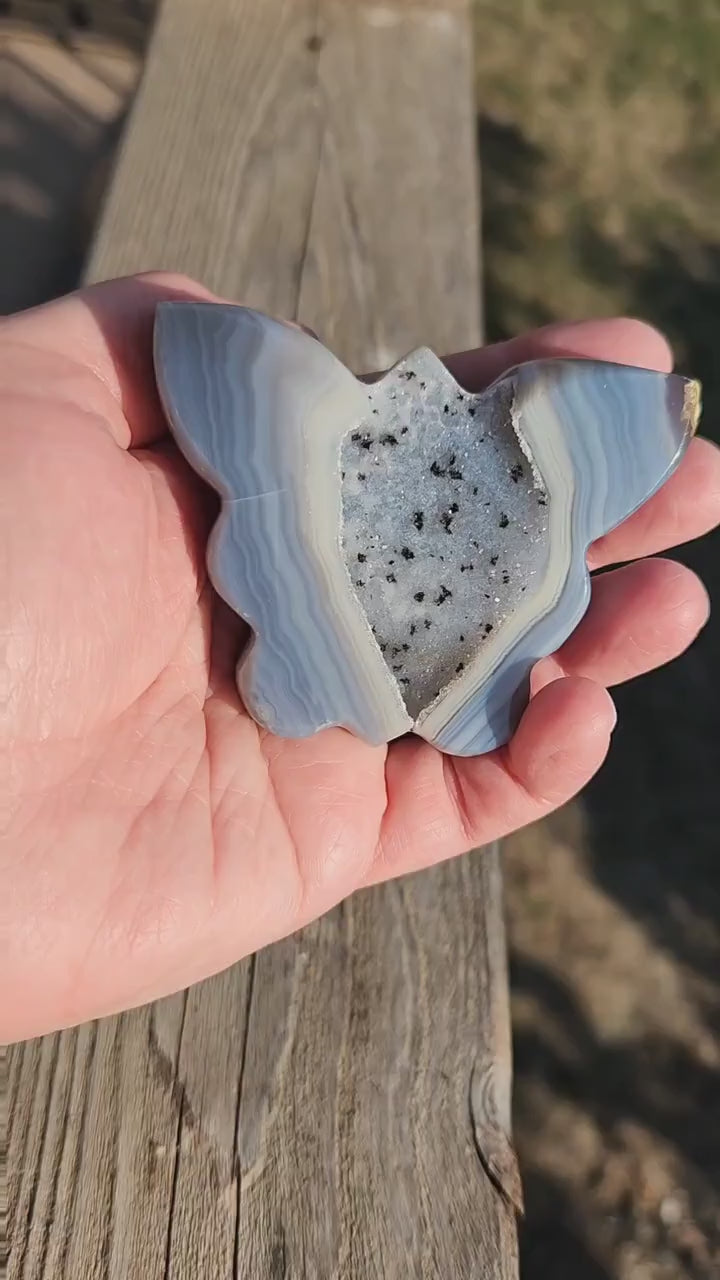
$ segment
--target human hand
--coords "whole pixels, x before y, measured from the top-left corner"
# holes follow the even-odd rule
[[[303,741],[277,740],[250,721],[235,692],[234,669],[244,630],[205,582],[204,549],[215,501],[182,461],[167,435],[153,379],[151,333],[155,304],[165,297],[208,298],[203,288],[179,277],[147,276],[103,284],[0,322],[0,542],[3,554],[0,636],[4,693],[1,731],[0,892],[0,1041],[17,1039],[153,999],[208,975],[316,917],[361,886],[410,872],[483,844],[546,814],[575,794],[602,764],[615,719],[606,687],[669,661],[691,642],[707,616],[706,593],[691,571],[663,559],[641,561],[596,578],[589,612],[562,650],[536,667],[531,702],[509,746],[477,759],[450,759],[417,737],[374,748],[335,728]],[[696,438],[676,474],[641,511],[591,549],[591,568],[650,554],[703,533],[720,518],[720,452]],[[619,320],[550,327],[509,343],[452,358],[457,379],[476,390],[519,360],[551,355],[587,356],[669,370],[672,358],[664,338],[637,321]]]

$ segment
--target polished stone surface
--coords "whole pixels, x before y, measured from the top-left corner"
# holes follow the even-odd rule
[[[616,365],[562,358],[519,365],[479,395],[463,390],[431,351],[420,348],[372,384],[357,379],[321,344],[300,330],[238,306],[166,302],[157,309],[155,358],[159,389],[175,439],[190,462],[224,499],[207,553],[215,589],[250,623],[253,636],[238,665],[238,686],[251,714],[274,732],[297,738],[336,723],[377,744],[413,730],[451,754],[477,755],[507,741],[526,702],[531,667],[568,637],[587,607],[591,587],[585,564],[586,546],[640,506],[674,470],[698,422],[698,385],[683,378]]]

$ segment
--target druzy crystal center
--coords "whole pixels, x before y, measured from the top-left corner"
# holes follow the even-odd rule
[[[415,718],[464,668],[479,647],[494,637],[542,572],[547,554],[547,496],[512,427],[512,384],[500,384],[491,395],[472,396],[415,359],[370,388],[370,412],[341,444],[342,546],[350,579],[386,662],[398,684],[409,714]]]

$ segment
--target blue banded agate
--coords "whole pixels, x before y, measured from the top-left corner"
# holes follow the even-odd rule
[[[558,648],[581,619],[591,596],[586,547],[648,500],[678,464],[699,417],[699,385],[685,378],[617,365],[569,359],[540,360],[517,366],[480,394],[461,388],[433,352],[419,348],[374,382],[363,382],[304,331],[241,307],[206,303],[162,303],[155,324],[155,363],[159,389],[172,432],[187,460],[223,499],[208,549],[208,569],[216,590],[249,624],[251,637],[238,662],[238,686],[249,712],[268,729],[287,737],[303,737],[335,724],[379,745],[412,730],[451,755],[479,755],[507,741],[526,703],[533,663]]]

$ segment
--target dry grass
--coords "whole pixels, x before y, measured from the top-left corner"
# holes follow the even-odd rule
[[[720,312],[720,146],[720,93],[717,86],[720,63],[720,9],[715,0],[608,0],[586,4],[571,0],[478,0],[478,87],[481,123],[489,325],[495,334],[511,332],[554,317],[628,312],[641,314],[668,328],[683,363],[691,360],[714,394],[720,371],[706,329]]]

